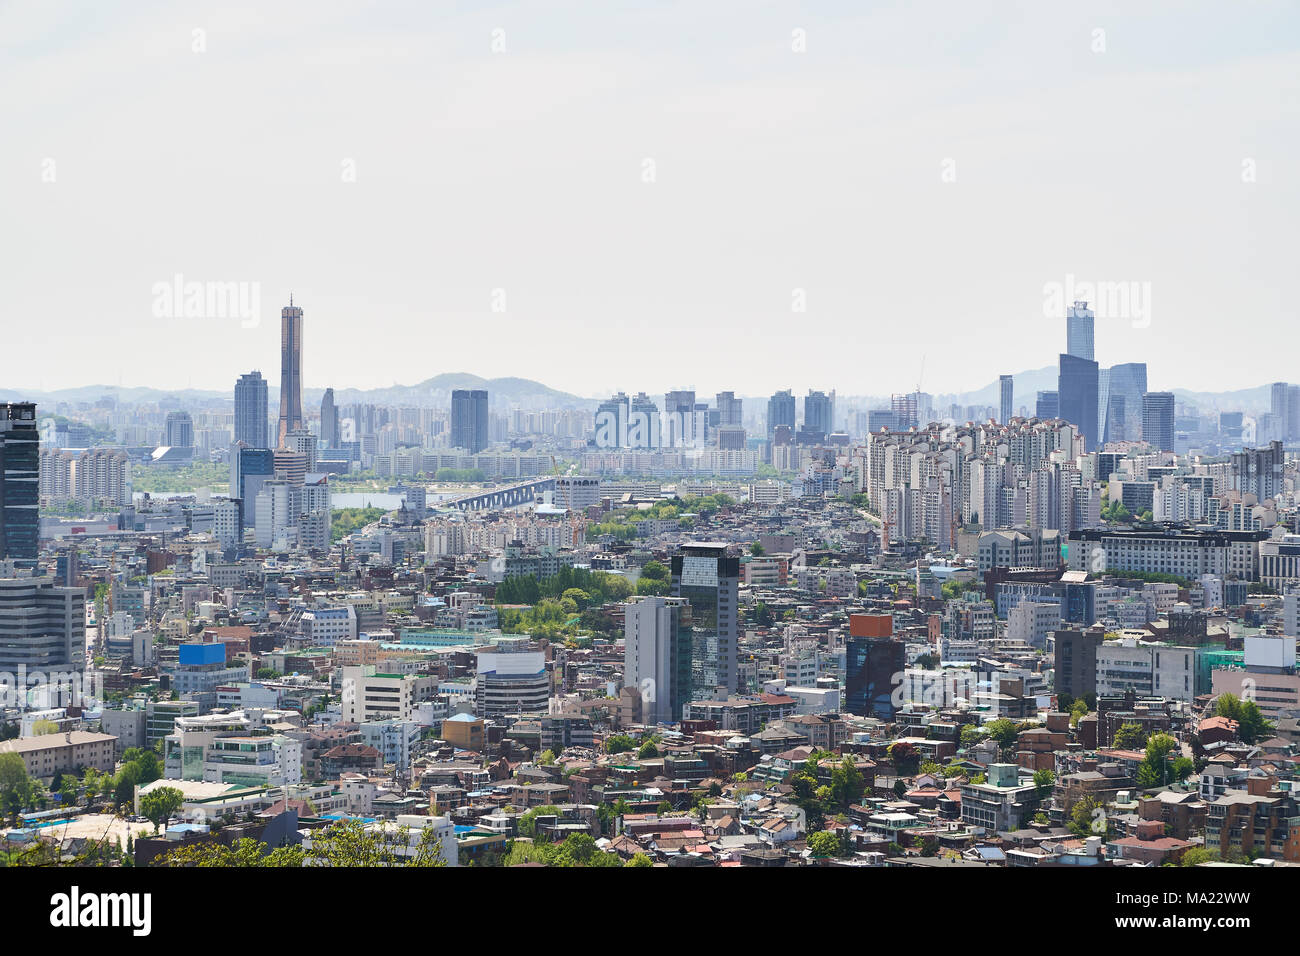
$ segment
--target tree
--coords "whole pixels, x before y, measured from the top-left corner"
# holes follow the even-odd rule
[[[637,753],[638,759],[651,759],[659,757],[660,753],[654,741],[649,740],[642,744]]]
[[[42,736],[57,733],[59,730],[59,726],[56,722],[46,719],[40,719],[33,723],[32,731],[34,736]]]
[[[1160,733],[1151,736],[1147,742],[1145,758],[1138,766],[1136,778],[1139,787],[1145,789],[1166,786],[1177,779],[1174,775],[1175,767],[1170,755],[1177,751],[1178,744],[1175,738],[1168,734]]]
[[[635,749],[637,745],[633,738],[625,734],[615,734],[606,739],[605,744],[605,749],[607,753],[614,754],[631,751]]]
[[[555,764],[556,756],[554,752],[548,749],[539,754],[535,761],[538,766],[551,766]]]
[[[10,816],[16,827],[18,813],[31,802],[33,793],[31,780],[22,757],[16,753],[2,753],[0,757],[0,806],[6,816]]]
[[[1190,867],[1209,862],[1217,862],[1219,859],[1218,855],[1208,848],[1204,847],[1192,847],[1185,851],[1179,861],[1179,865],[1183,867]]]
[[[905,741],[897,741],[889,746],[887,752],[899,774],[910,775],[915,772],[919,764],[919,753],[913,744]]]
[[[184,801],[184,795],[182,791],[173,787],[161,787],[152,790],[142,796],[140,802],[141,812],[154,826],[155,833],[180,809]]]
[[[636,853],[623,865],[626,867],[654,867],[653,861],[646,853]]]
[[[521,836],[536,838],[536,818],[541,815],[547,815],[560,816],[560,809],[553,804],[529,809],[518,819],[518,829]]]
[[[963,749],[970,747],[989,736],[988,731],[982,726],[975,724],[967,724],[962,727],[960,734],[960,744]]]
[[[825,830],[809,834],[806,844],[814,857],[823,858],[839,856],[841,851],[841,840],[834,834]]]
[[[996,741],[1004,755],[1008,752],[1017,739],[1019,732],[1019,727],[1012,721],[1006,718],[999,718],[984,725],[990,737]]]
[[[1275,725],[1267,720],[1258,706],[1253,700],[1243,700],[1231,694],[1222,694],[1216,699],[1215,714],[1236,721],[1238,725],[1238,735],[1243,743],[1252,744],[1268,738],[1275,732]]]
[[[441,840],[432,826],[424,827],[414,848],[410,848],[410,831],[408,827],[369,830],[360,819],[345,819],[313,833],[311,849],[305,853],[304,861],[309,864],[348,867],[367,866],[438,867],[447,865],[442,853]]]
[[[1046,798],[1052,791],[1055,778],[1055,774],[1051,769],[1044,768],[1034,772],[1033,781],[1035,786],[1037,795],[1040,801]]]
[[[266,843],[243,837],[230,846],[214,841],[197,842],[183,846],[162,855],[154,861],[154,865],[170,867],[240,867],[299,867],[303,865],[304,853],[301,847],[287,846],[271,850]]]
[[[752,556],[761,556],[765,554],[765,547],[760,543],[756,541],[751,543],[749,549]]]
[[[1107,830],[1107,824],[1103,805],[1092,795],[1086,795],[1075,803],[1071,810],[1069,827],[1076,835],[1085,837],[1095,835],[1105,835]]]
[[[1116,730],[1111,744],[1118,749],[1134,749],[1143,747],[1146,741],[1146,733],[1142,725],[1134,722],[1127,722],[1121,724]]]
[[[860,800],[865,790],[865,783],[861,773],[850,756],[846,755],[838,766],[833,769],[831,788],[833,802],[845,811]]]

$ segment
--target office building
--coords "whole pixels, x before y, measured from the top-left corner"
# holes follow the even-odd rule
[[[10,563],[0,562],[0,671],[14,676],[22,666],[27,672],[84,671],[86,651],[85,616],[85,592],[83,588],[57,586],[53,577],[35,575]]]
[[[321,406],[320,441],[325,448],[334,449],[340,447],[340,420],[339,411],[335,403],[333,388],[327,388],[323,396]]]
[[[1174,451],[1174,420],[1175,400],[1172,392],[1148,392],[1143,395],[1142,406],[1142,439],[1148,443],[1155,449],[1166,451]]]
[[[1054,633],[1054,692],[1059,695],[1067,695],[1074,699],[1082,699],[1097,692],[1097,650],[1105,640],[1105,631],[1100,628],[1058,628]]]
[[[479,389],[473,390],[456,389],[451,392],[451,445],[455,448],[462,448],[475,455],[489,444],[489,407],[488,391]],[[626,422],[626,407],[623,419]]]
[[[1127,363],[1114,366],[1108,370],[1104,403],[1099,394],[1099,416],[1098,425],[1101,442],[1116,441],[1135,441],[1141,437],[1143,396],[1147,391],[1147,368],[1145,363]]]
[[[1097,362],[1069,354],[1060,354],[1059,359],[1058,393],[1059,397],[1059,417],[1076,426],[1085,440],[1085,451],[1094,451],[1098,446],[1098,429],[1097,425],[1098,405],[1099,371]]]
[[[168,412],[165,421],[165,431],[163,444],[172,448],[192,449],[194,445],[194,430],[192,417],[189,412],[182,410]]]
[[[738,686],[737,666],[739,558],[727,556],[726,544],[704,542],[684,545],[671,560],[672,597],[684,598],[691,604],[692,685],[697,692],[720,687],[734,694]]]
[[[769,442],[774,438],[775,429],[779,426],[787,426],[792,434],[795,430],[796,422],[796,401],[791,389],[777,391],[769,400],[767,412],[767,434]]]
[[[820,391],[810,390],[804,401],[804,416],[803,431],[811,435],[818,435],[823,437],[830,434],[834,429],[834,392],[827,394]]]
[[[1052,390],[1037,391],[1036,401],[1035,416],[1041,419],[1054,419],[1059,417],[1059,392]]]
[[[1073,305],[1067,309],[1067,355],[1088,361],[1094,361],[1094,312],[1087,307],[1087,301],[1075,301]]]
[[[1001,375],[999,380],[1000,396],[1000,410],[999,423],[1005,424],[1013,418],[1014,380],[1013,375]]]
[[[641,722],[648,724],[673,723],[680,721],[684,705],[692,700],[692,632],[691,605],[687,599],[646,596],[626,605],[624,609],[625,643],[624,685],[641,694]]]
[[[235,443],[242,442],[252,448],[270,448],[268,409],[268,384],[258,370],[242,375],[236,383],[234,393],[234,425],[233,438]]]
[[[886,721],[893,720],[896,711],[895,688],[900,686],[906,663],[906,648],[903,642],[893,638],[893,615],[883,614],[850,614],[850,635],[846,644],[845,663],[845,711],[854,715],[874,717]]]
[[[287,436],[291,432],[305,427],[302,402],[302,360],[303,310],[293,305],[291,296],[289,305],[281,310],[281,367],[280,410],[277,434],[277,447],[284,447]]]
[[[39,492],[40,442],[34,403],[0,403],[0,560],[8,559],[33,568],[39,555]]]

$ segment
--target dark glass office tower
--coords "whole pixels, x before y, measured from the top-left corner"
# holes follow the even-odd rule
[[[0,559],[11,559],[21,567],[35,567],[38,556],[39,522],[39,438],[35,403],[0,403]]]
[[[737,662],[739,558],[727,556],[726,544],[719,543],[695,543],[686,545],[671,560],[672,595],[689,601],[691,609],[692,686],[698,691],[716,687],[725,687],[729,693],[736,693],[738,684]]]
[[[268,389],[267,383],[258,370],[242,375],[235,385],[234,396],[234,442],[243,442],[251,448],[269,448]]]
[[[1041,419],[1053,419],[1059,417],[1059,396],[1057,391],[1051,390],[1037,391],[1035,415]]]
[[[291,297],[290,304],[282,309],[281,315],[282,321],[280,411],[277,435],[277,447],[285,447],[286,436],[291,432],[305,427],[302,402],[302,359],[303,309],[293,306]]]
[[[767,433],[769,441],[773,438],[777,427],[784,425],[793,433],[796,425],[796,400],[791,390],[783,390],[777,392],[769,399],[767,417]]]
[[[489,397],[487,390],[453,390],[451,397],[451,442],[453,447],[464,448],[472,454],[476,454],[488,445],[488,414]]]
[[[1098,402],[1099,368],[1097,362],[1062,353],[1059,357],[1058,396],[1060,417],[1079,428],[1085,440],[1085,451],[1090,452],[1098,448]]]
[[[1163,451],[1174,451],[1174,431],[1175,395],[1171,392],[1148,392],[1143,395],[1142,408],[1142,439],[1150,444],[1153,448]]]
[[[859,636],[851,636],[846,645],[846,711],[854,715],[875,717],[884,720],[893,720],[896,710],[893,698],[893,693],[906,667],[906,649],[903,643],[892,638]]]
[[[1000,400],[1000,413],[999,424],[1006,424],[1011,420],[1013,413],[1014,376],[1010,375],[1001,375],[999,380]]]
[[[338,409],[335,403],[333,388],[327,388],[322,398],[320,436],[321,443],[325,448],[334,449],[339,448],[340,434],[340,418]]]

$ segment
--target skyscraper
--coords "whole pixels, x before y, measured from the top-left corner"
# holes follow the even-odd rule
[[[305,426],[302,403],[302,356],[303,310],[293,305],[291,296],[289,305],[282,308],[280,412],[277,434],[277,447],[283,447],[288,433]]]
[[[1077,426],[1085,439],[1085,450],[1090,452],[1098,448],[1098,387],[1099,371],[1097,362],[1067,354],[1060,354],[1059,359],[1058,387],[1059,417]]]
[[[1146,441],[1154,448],[1164,451],[1174,451],[1174,422],[1175,402],[1173,392],[1148,392],[1143,395],[1142,410],[1142,439]]]
[[[192,417],[188,411],[179,410],[168,413],[165,420],[165,430],[164,445],[175,448],[192,448],[194,444],[194,433]]]
[[[476,454],[488,445],[488,391],[481,390],[453,390],[451,397],[451,442],[453,447],[466,449],[470,454]]]
[[[791,389],[777,391],[769,400],[767,414],[767,434],[769,441],[773,438],[775,430],[778,426],[788,426],[792,434],[796,424],[796,401]]]
[[[828,395],[820,391],[810,390],[804,402],[804,421],[803,430],[808,433],[819,434],[824,437],[833,431],[834,409],[834,394]]]
[[[1004,424],[1009,422],[1013,415],[1013,376],[1005,374],[1000,376],[1000,414],[999,423]]]
[[[676,390],[665,393],[662,434],[662,443],[664,447],[671,448],[690,447],[696,443],[694,431],[695,394],[693,390]]]
[[[739,427],[743,425],[743,400],[736,398],[733,391],[717,392],[714,402],[718,412],[718,427]]]
[[[672,596],[686,599],[690,603],[691,619],[692,686],[696,692],[723,686],[730,693],[736,693],[738,680],[737,663],[739,559],[727,556],[726,544],[702,542],[684,545],[671,560]]]
[[[1087,308],[1087,301],[1076,301],[1073,306],[1067,309],[1067,354],[1081,359],[1094,360],[1094,312]]]
[[[326,448],[333,449],[339,447],[340,431],[340,420],[338,408],[335,404],[333,388],[327,388],[322,399],[321,408],[321,421],[320,432],[321,444]]]
[[[34,567],[39,555],[39,438],[35,403],[0,403],[0,559],[11,559],[21,567]]]
[[[1099,397],[1099,418],[1100,441],[1136,440],[1141,433],[1142,411],[1142,396],[1147,392],[1147,367],[1145,363],[1126,363],[1109,368],[1106,402],[1102,407]]]
[[[234,396],[234,442],[243,442],[251,448],[269,448],[268,385],[258,370],[242,375],[235,385]]]
[[[1059,392],[1052,390],[1041,390],[1037,392],[1035,414],[1039,419],[1053,419],[1059,417]]]
[[[1275,431],[1273,437],[1283,440],[1290,438],[1295,425],[1290,419],[1289,385],[1285,382],[1275,382],[1270,385],[1270,410],[1273,427]]]
[[[692,623],[690,602],[683,598],[646,596],[624,606],[625,652],[624,685],[640,691],[642,702],[641,721],[648,724],[679,722],[685,705],[692,699]]]

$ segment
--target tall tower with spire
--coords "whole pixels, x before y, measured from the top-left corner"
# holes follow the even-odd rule
[[[280,409],[277,447],[285,448],[288,433],[305,427],[302,402],[302,354],[303,312],[300,307],[294,307],[291,294],[290,304],[281,310],[281,362]]]

